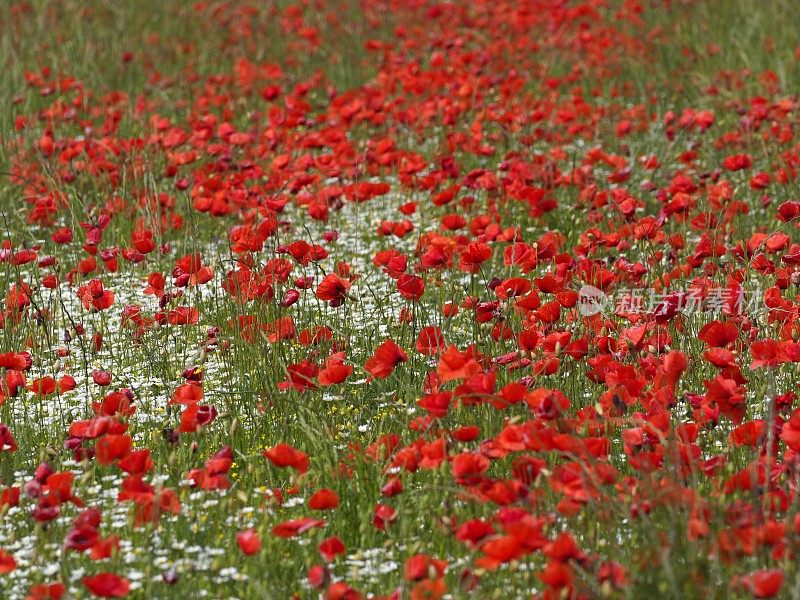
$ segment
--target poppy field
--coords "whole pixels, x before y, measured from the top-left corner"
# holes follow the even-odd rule
[[[0,599],[391,599],[800,598],[800,136],[800,25],[790,0],[130,0],[9,0],[0,8]]]

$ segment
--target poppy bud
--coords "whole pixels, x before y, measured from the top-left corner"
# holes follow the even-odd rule
[[[81,446],[82,442],[81,438],[74,437],[70,437],[65,440],[63,444],[63,448],[70,450],[75,450]]]
[[[38,498],[41,494],[42,486],[38,481],[32,480],[25,483],[23,487],[23,491],[28,497],[33,498]]]
[[[295,286],[301,289],[306,289],[310,288],[313,284],[313,276],[307,276],[305,277],[299,277],[295,278],[294,282]]]
[[[399,495],[403,490],[403,485],[401,480],[396,477],[392,477],[381,489],[381,494],[385,497],[393,497]]]
[[[108,371],[102,370],[94,370],[92,374],[92,378],[94,383],[99,386],[106,386],[110,385],[112,379],[112,375]]]
[[[166,442],[171,445],[177,445],[180,438],[180,434],[171,428],[166,428],[162,430],[162,435]]]
[[[173,585],[178,582],[179,577],[177,573],[173,568],[163,573],[162,578],[165,583],[169,585]]]
[[[313,565],[308,572],[308,580],[311,587],[317,589],[325,585],[329,579],[329,572],[326,566],[320,565]]]
[[[283,308],[289,307],[296,303],[300,299],[300,294],[297,290],[293,289],[288,289],[285,293],[279,304]]]
[[[461,589],[467,592],[473,592],[476,588],[479,583],[479,578],[472,570],[466,569],[460,574],[459,582]]]

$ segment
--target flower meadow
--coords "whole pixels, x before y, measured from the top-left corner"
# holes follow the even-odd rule
[[[800,29],[790,0],[135,0],[8,0],[0,6],[0,596],[7,600],[130,599],[393,599],[800,598],[800,139]]]

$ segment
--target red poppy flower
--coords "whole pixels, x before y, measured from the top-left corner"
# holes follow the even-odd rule
[[[194,433],[199,429],[208,425],[217,417],[217,409],[212,405],[202,405],[196,404],[187,407],[181,414],[179,431],[182,433]]]
[[[429,356],[437,354],[445,349],[445,339],[439,327],[433,326],[425,326],[420,332],[415,346],[418,352]]]
[[[237,533],[236,541],[243,553],[247,555],[252,555],[258,553],[261,548],[261,540],[260,538],[253,528]]]
[[[365,369],[369,372],[372,377],[380,379],[388,377],[394,370],[397,365],[408,360],[408,356],[403,349],[398,346],[392,339],[387,339],[377,348],[372,356],[365,362]]]
[[[454,456],[452,463],[452,471],[456,482],[462,485],[471,485],[479,482],[481,475],[487,471],[490,465],[489,459],[482,455],[477,453],[464,453]]]
[[[454,345],[450,345],[440,357],[437,367],[437,373],[442,384],[457,379],[465,379],[475,375],[481,372],[481,368],[475,359],[475,355],[474,348],[471,347],[466,351],[462,353]]]
[[[0,574],[6,574],[11,572],[15,570],[17,565],[16,561],[11,554],[4,550],[0,549]]]
[[[345,553],[345,546],[339,537],[335,536],[330,537],[325,539],[320,543],[318,547],[320,554],[325,561],[332,562],[339,555]]]
[[[321,386],[328,386],[338,384],[343,382],[353,373],[353,366],[344,364],[345,356],[345,352],[338,352],[329,356],[325,361],[316,378]]]
[[[107,309],[113,304],[115,295],[112,291],[104,289],[101,279],[94,279],[78,289],[77,294],[81,301],[84,309],[90,310],[91,309],[99,311]]]
[[[48,584],[40,584],[32,586],[29,591],[28,596],[26,600],[61,600],[66,592],[66,586],[59,582]]]
[[[315,565],[309,568],[307,576],[308,582],[312,588],[317,589],[326,584],[330,578],[330,574],[326,566],[320,565]]]
[[[309,468],[309,458],[307,454],[298,450],[286,443],[280,443],[275,446],[265,451],[263,455],[271,461],[276,467],[292,467],[301,474],[306,473]]]
[[[755,571],[745,576],[740,577],[738,581],[742,587],[746,588],[755,598],[771,598],[777,596],[783,586],[784,576],[782,569],[763,569],[765,570]]]
[[[318,286],[316,292],[316,297],[323,301],[328,302],[330,306],[335,307],[341,306],[347,297],[351,284],[350,282],[333,273],[325,276]]]
[[[93,595],[105,598],[111,598],[124,597],[128,594],[130,587],[128,580],[120,576],[113,573],[101,573],[96,575],[84,578],[83,583]]]
[[[287,380],[278,384],[279,389],[286,390],[292,389],[298,392],[303,392],[316,389],[317,386],[314,380],[318,376],[319,370],[317,365],[307,360],[296,364],[292,364],[287,367]]]
[[[96,446],[97,460],[100,465],[109,465],[119,460],[123,459],[130,454],[132,447],[132,440],[128,435],[122,434],[108,434],[99,438]]]
[[[490,259],[492,255],[492,248],[488,244],[479,242],[474,242],[469,244],[461,254],[459,260],[459,268],[463,271],[473,273],[477,273],[480,269],[481,264]]]
[[[325,488],[319,490],[309,499],[308,506],[313,510],[328,510],[338,507],[339,503],[339,497],[337,493],[332,490]]]
[[[748,154],[729,155],[723,160],[722,165],[725,169],[732,171],[736,171],[749,168],[752,164],[752,157]]]
[[[382,531],[390,524],[396,520],[397,516],[396,510],[388,505],[379,504],[374,508],[372,523],[378,529]]]
[[[17,450],[18,448],[17,444],[8,426],[4,424],[0,424],[0,451],[8,451],[13,452]]]
[[[422,277],[405,273],[400,275],[397,281],[397,289],[405,299],[413,301],[419,300],[423,295],[425,287],[425,283]]]
[[[290,538],[301,534],[314,528],[325,527],[326,521],[309,518],[299,518],[282,522],[272,528],[272,534],[277,537],[284,538]]]

